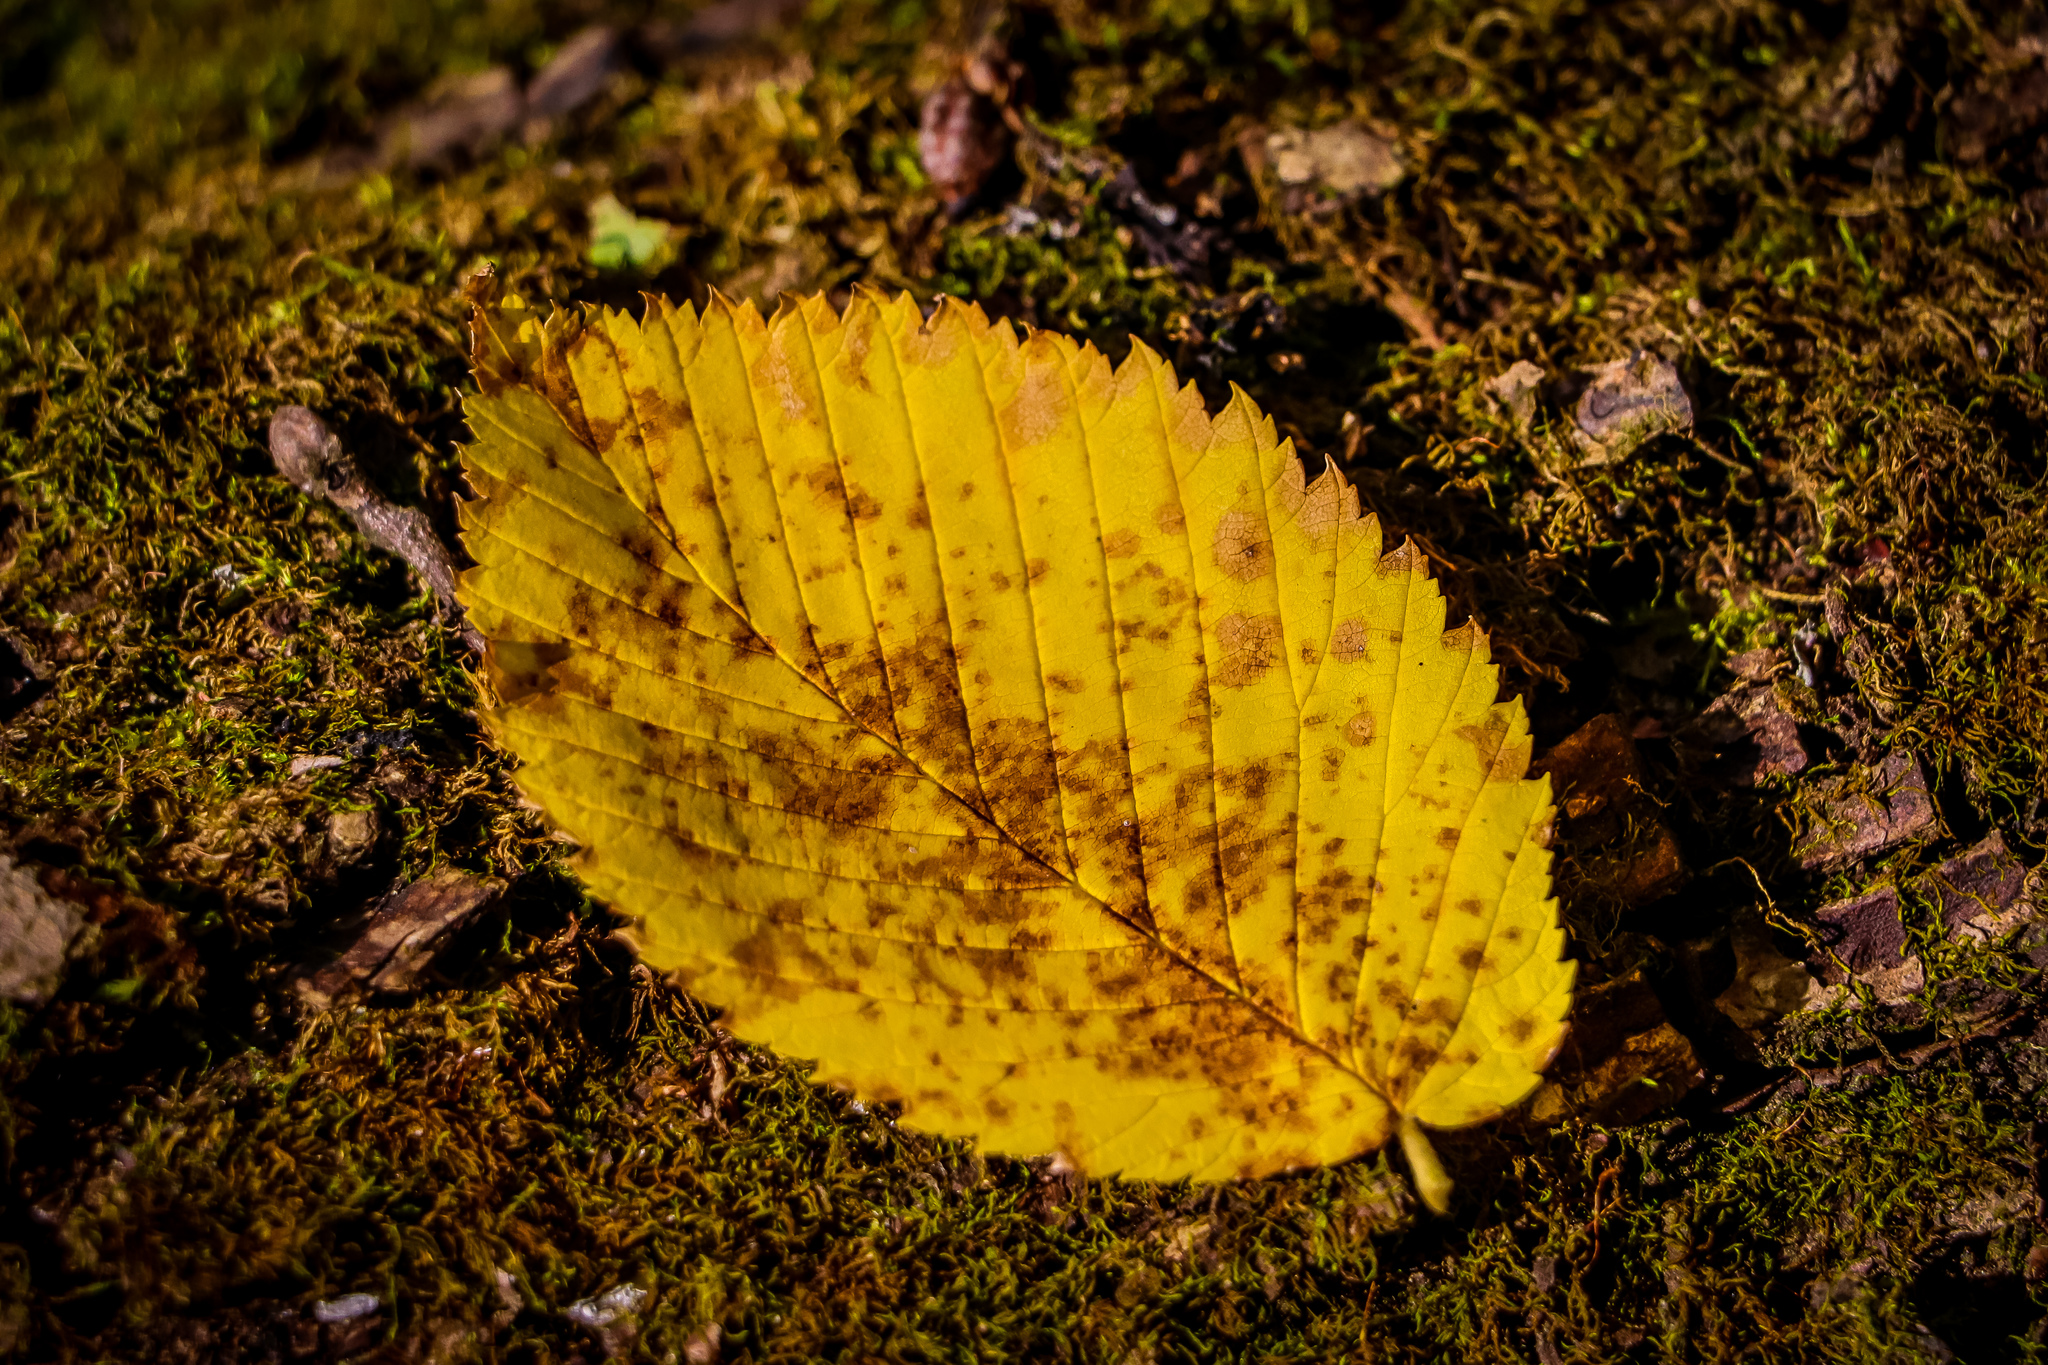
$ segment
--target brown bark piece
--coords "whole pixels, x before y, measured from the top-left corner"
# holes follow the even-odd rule
[[[1921,879],[1918,885],[1938,906],[1946,933],[1952,938],[1970,938],[1984,942],[1995,941],[2037,917],[2042,897],[2042,869],[2031,872],[2009,851],[2000,832],[1995,831],[1973,847],[1941,864]]]
[[[1753,680],[1716,699],[1685,729],[1684,739],[1709,746],[1726,767],[1725,780],[1734,785],[1751,787],[1768,777],[1789,776],[1802,772],[1812,762],[1795,720],[1768,682]],[[1765,666],[1749,656],[1738,656],[1746,668]]]
[[[1691,430],[1693,419],[1692,407],[1674,366],[1652,352],[1638,350],[1634,355],[1592,368],[1592,381],[1581,396],[1575,415],[1578,429],[1572,434],[1584,464],[1597,465],[1619,460],[1644,442],[1663,432]]]
[[[374,909],[360,934],[336,961],[300,976],[293,984],[298,997],[309,1009],[324,1009],[350,984],[360,984],[375,992],[396,993],[414,990],[435,955],[446,946],[453,933],[503,894],[506,883],[494,878],[479,879],[462,872],[443,869],[392,894]]]
[[[1867,773],[1834,780],[1823,787],[1815,826],[1794,850],[1802,865],[1810,869],[1832,867],[1879,853],[1912,839],[1936,832],[1938,821],[1925,773],[1917,758],[1904,750],[1894,750]]]
[[[1618,716],[1603,715],[1588,722],[1531,765],[1531,775],[1550,774],[1560,817],[1559,836],[1582,888],[1612,898],[1628,909],[1647,904],[1677,890],[1690,876],[1677,840],[1644,788],[1641,762],[1634,743]]]
[[[1823,951],[1808,961],[1816,976],[1826,986],[1840,986],[1853,979],[1868,985],[1878,1004],[1905,1005],[1925,984],[1924,968],[1918,956],[1906,952],[1907,939],[1898,892],[1887,886],[1821,907],[1815,914]]]
[[[1640,966],[1621,977],[1587,988],[1574,1000],[1566,1042],[1530,1104],[1529,1121],[1544,1126],[1575,1116],[1597,1123],[1630,1124],[1677,1103],[1706,1079],[1691,1042],[1670,1024],[1644,970]]]

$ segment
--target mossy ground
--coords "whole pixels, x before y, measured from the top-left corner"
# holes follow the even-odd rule
[[[280,402],[316,406],[387,491],[450,523],[465,380],[459,278],[487,259],[527,296],[622,303],[639,288],[749,295],[867,283],[980,297],[991,310],[1123,348],[1136,332],[1212,390],[1241,381],[1305,449],[1342,458],[1375,509],[1434,553],[1456,602],[1486,621],[1545,743],[1609,710],[1675,727],[1726,684],[1731,651],[1822,637],[1820,594],[1840,588],[1866,646],[1792,698],[1818,724],[1847,717],[1929,763],[1944,829],[1875,867],[1809,877],[1786,852],[1816,782],[1854,765],[1838,747],[1800,778],[1738,795],[1701,783],[1655,738],[1645,754],[1697,875],[1686,893],[1630,917],[1566,906],[1593,976],[1765,905],[1787,926],[1828,897],[1912,873],[1995,826],[2032,861],[2048,838],[2048,394],[2042,378],[2048,162],[2020,91],[2048,15],[1991,4],[1521,3],[1427,0],[1372,11],[1322,0],[1018,5],[1002,23],[1030,137],[956,220],[918,169],[917,103],[986,15],[822,0],[765,40],[620,72],[576,115],[447,170],[322,180],[308,166],[441,78],[504,63],[527,74],[584,22],[647,16],[575,3],[253,5],[183,0],[154,6],[0,5],[0,616],[52,689],[0,731],[0,830],[19,857],[68,875],[102,922],[53,1003],[0,1010],[0,1348],[30,1359],[682,1359],[773,1360],[2039,1359],[2048,1312],[2035,1258],[2044,1067],[2029,969],[1940,943],[1929,906],[1910,904],[1933,984],[1979,974],[2022,988],[2005,1035],[1722,1117],[1705,1101],[1634,1129],[1485,1130],[1444,1143],[1460,1195],[1449,1220],[1417,1218],[1385,1156],[1241,1188],[1081,1181],[909,1133],[713,1031],[703,1010],[634,969],[479,735],[464,651],[412,578],[272,472],[261,432]],[[464,937],[424,995],[298,1016],[286,980],[371,893],[442,863],[519,879],[503,911]],[[1641,345],[1677,363],[1697,420],[1613,466],[1560,460],[1570,392],[1550,389],[1527,433],[1490,409],[1479,385],[1522,359],[1559,381]],[[1383,200],[1304,207],[1259,171],[1257,129],[1363,118],[1394,136],[1409,173]],[[603,193],[676,226],[674,254],[653,278],[594,266],[586,211]],[[1873,1011],[1840,1010],[1780,1040],[1777,1060],[1815,1067],[1884,1045]],[[1176,256],[1108,174],[1123,164],[1208,245]],[[648,1291],[634,1334],[599,1335],[564,1310],[623,1283]],[[310,1327],[309,1305],[349,1291],[379,1295],[382,1311],[351,1329]],[[344,809],[374,812],[375,847],[341,856],[329,826]],[[1939,1011],[1900,1046],[1958,1028]],[[297,755],[345,760],[294,779]]]

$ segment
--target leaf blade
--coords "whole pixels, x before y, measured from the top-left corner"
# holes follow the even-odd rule
[[[842,316],[812,299],[761,317],[717,298],[702,317],[652,301],[645,317],[537,322],[516,302],[478,319],[481,397],[471,403],[468,600],[490,641],[494,736],[522,759],[520,784],[583,849],[579,867],[593,892],[633,914],[644,955],[730,1011],[733,1028],[820,1063],[820,1077],[905,1102],[910,1120],[1015,1152],[1060,1148],[1086,1168],[1150,1175],[1254,1175],[1371,1150],[1404,1122],[1470,1123],[1519,1099],[1558,1040],[1571,977],[1548,888],[1547,786],[1525,780],[1528,734],[1473,629],[1443,632],[1443,605],[1412,546],[1381,557],[1378,527],[1333,469],[1314,480],[1241,391],[1215,417],[1141,344],[1121,367],[1061,336],[1017,333],[951,302],[925,321],[908,301],[860,294]]]

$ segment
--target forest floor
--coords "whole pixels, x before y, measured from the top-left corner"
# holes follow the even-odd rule
[[[2048,846],[2048,9],[1957,0],[1902,3],[1169,0],[927,8],[916,0],[727,0],[703,10],[551,0],[408,5],[0,1],[0,854],[0,1354],[27,1360],[1275,1361],[2032,1360],[2048,1357],[2043,852]],[[755,299],[869,283],[1083,336],[1120,358],[1137,335],[1216,399],[1241,383],[1305,452],[1338,460],[1388,527],[1426,547],[1455,606],[1487,626],[1563,797],[1558,884],[1585,988],[1552,1082],[1519,1117],[1441,1142],[1458,1191],[1448,1218],[1422,1213],[1389,1154],[1245,1185],[1084,1180],[911,1132],[715,1030],[712,1012],[638,969],[477,726],[471,654],[432,592],[337,510],[277,475],[265,431],[280,404],[310,405],[383,491],[453,535],[467,370],[462,279],[486,260],[526,298],[635,306],[640,290]],[[442,870],[485,879],[425,962],[359,982],[348,951],[384,895]]]

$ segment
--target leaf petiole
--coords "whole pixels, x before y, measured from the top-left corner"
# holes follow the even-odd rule
[[[1442,1216],[1448,1212],[1452,1183],[1421,1126],[1413,1118],[1402,1116],[1399,1127],[1399,1137],[1419,1197],[1432,1212]]]

